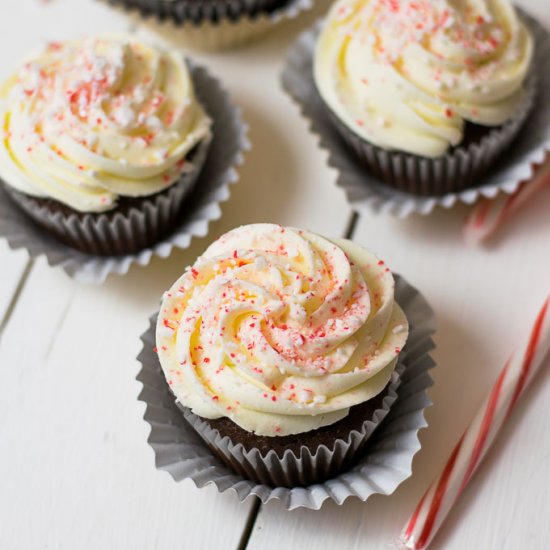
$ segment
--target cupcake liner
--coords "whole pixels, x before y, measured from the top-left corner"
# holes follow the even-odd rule
[[[228,436],[222,437],[217,429],[211,427],[208,422],[194,414],[187,408],[178,405],[187,421],[199,434],[212,451],[226,464],[245,478],[261,484],[278,487],[288,487],[310,485],[317,479],[327,479],[341,471],[345,465],[349,465],[363,448],[368,439],[387,415],[391,407],[397,398],[397,390],[400,384],[400,376],[405,368],[401,361],[392,375],[381,407],[376,409],[372,418],[365,420],[360,430],[352,430],[345,439],[338,439],[331,450],[325,444],[314,450],[302,446],[299,456],[287,449],[281,459],[275,451],[271,449],[265,456],[257,449],[246,450],[241,443],[234,444]]]
[[[161,34],[177,33],[178,42],[186,46],[209,50],[213,50],[240,45],[265,33],[278,23],[286,19],[293,19],[301,12],[310,9],[314,0],[245,0],[204,2],[200,1],[123,0],[106,0],[112,5],[122,7],[128,11],[136,11],[144,18],[154,19],[162,25]]]
[[[30,218],[11,202],[5,189],[0,184],[0,238],[5,238],[12,249],[26,248],[31,258],[45,255],[50,266],[59,266],[70,276],[82,282],[99,284],[103,282],[109,273],[126,274],[132,264],[147,265],[155,255],[165,258],[169,256],[173,248],[187,248],[194,236],[206,236],[210,222],[221,217],[220,204],[229,198],[231,185],[239,179],[235,167],[243,162],[243,152],[248,149],[247,126],[243,123],[240,110],[232,104],[228,95],[217,80],[201,67],[189,64],[197,95],[214,122],[212,130],[213,135],[206,162],[191,192],[186,198],[177,223],[171,232],[153,246],[135,253],[112,256],[101,256],[82,253],[60,242],[34,223]]]
[[[431,336],[435,329],[433,311],[419,292],[402,278],[396,275],[396,299],[404,310],[410,322],[409,339],[402,353],[402,373],[396,399],[383,422],[369,440],[362,456],[354,466],[324,482],[304,487],[275,487],[252,481],[235,472],[215,456],[196,430],[185,419],[169,389],[154,350],[156,315],[151,317],[149,328],[142,336],[143,348],[138,357],[141,367],[137,379],[144,385],[138,399],[146,404],[144,418],[152,427],[147,441],[154,448],[156,468],[167,471],[177,482],[189,477],[199,488],[213,482],[220,492],[233,489],[242,502],[251,495],[257,495],[264,503],[277,498],[287,510],[300,507],[319,509],[328,498],[341,505],[347,498],[354,496],[365,500],[374,493],[391,494],[411,473],[412,459],[420,447],[418,431],[427,425],[424,416],[424,409],[432,404],[425,391],[433,384],[428,371],[435,365],[429,354],[434,346]]]
[[[413,213],[428,214],[438,205],[448,209],[458,201],[470,204],[482,196],[492,198],[500,192],[513,193],[523,181],[533,176],[533,164],[540,164],[550,148],[550,103],[546,100],[550,93],[550,36],[548,31],[523,11],[518,10],[531,29],[536,45],[533,68],[536,79],[537,92],[535,97],[535,78],[531,75],[528,80],[529,93],[513,121],[486,136],[479,147],[472,145],[473,150],[468,155],[458,148],[455,153],[442,158],[441,175],[410,160],[419,158],[412,155],[391,153],[367,144],[354,136],[355,143],[346,143],[341,134],[349,136],[350,130],[339,132],[315,87],[312,69],[315,44],[323,22],[319,22],[300,36],[287,55],[282,77],[283,88],[298,102],[302,113],[310,122],[311,130],[320,136],[321,146],[329,151],[329,164],[340,172],[336,183],[345,190],[349,202],[355,210],[382,212],[404,217]],[[445,187],[440,188],[441,196],[428,196],[416,195],[394,188],[366,169],[358,155],[371,164],[379,163],[380,172],[402,174],[409,170],[418,177],[419,185],[413,191],[425,193],[429,181],[437,176],[454,173],[459,183],[466,181],[469,168],[482,169],[483,157],[495,156],[513,140],[512,144],[483,177],[483,185],[445,193]],[[528,117],[531,97],[534,104]]]
[[[135,253],[153,245],[164,237],[172,229],[179,219],[184,201],[196,182],[206,160],[211,139],[210,135],[198,144],[190,157],[190,162],[185,164],[188,168],[171,187],[150,197],[144,197],[140,206],[132,206],[127,213],[104,213],[79,215],[75,213],[66,214],[60,211],[54,211],[49,207],[28,196],[14,190],[5,184],[5,191],[16,204],[39,225],[45,228],[64,243],[85,253],[110,256],[120,254]]]

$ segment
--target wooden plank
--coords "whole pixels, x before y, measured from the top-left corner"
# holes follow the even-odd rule
[[[29,259],[26,251],[19,251],[15,252],[9,249],[5,241],[0,241],[0,338],[3,329],[7,322],[7,317],[15,302],[17,294],[29,264]]]
[[[144,548],[209,547],[236,547],[247,519],[250,503],[241,506],[233,494],[218,495],[213,487],[198,491],[191,482],[174,483],[168,475],[155,470],[153,454],[147,443],[148,427],[142,419],[144,406],[136,400],[141,386],[134,380],[138,367],[134,358],[140,349],[139,334],[146,328],[148,315],[155,307],[159,298],[158,271],[137,270],[124,279],[115,279],[103,287],[81,287],[64,275],[41,262],[33,270],[17,304],[0,349],[0,439],[3,471],[12,473],[3,478],[0,505],[3,528],[0,532],[0,548],[19,548]],[[216,521],[216,529],[211,529],[211,521]]]

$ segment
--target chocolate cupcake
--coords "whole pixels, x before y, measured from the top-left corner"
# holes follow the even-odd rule
[[[330,10],[317,43],[314,62],[315,84],[334,126],[369,171],[386,183],[403,191],[421,195],[441,195],[474,186],[511,143],[527,118],[534,103],[535,81],[531,68],[534,45],[531,33],[507,0],[497,4],[465,2],[458,6],[451,2],[362,0],[341,0]]]
[[[1,113],[3,140],[0,149],[0,177],[12,200],[36,222],[61,241],[87,253],[105,255],[132,253],[150,246],[165,236],[178,220],[187,194],[192,188],[206,159],[211,136],[211,120],[195,97],[191,78],[185,62],[178,54],[160,50],[129,36],[113,35],[50,44],[42,51],[26,60],[18,71],[3,84]]]
[[[293,487],[322,481],[345,469],[359,457],[367,441],[391,407],[398,381],[394,371],[408,334],[408,322],[394,299],[394,279],[384,263],[348,240],[331,241],[309,232],[267,224],[240,227],[217,239],[165,294],[157,324],[157,348],[164,375],[186,418],[218,457],[241,475],[267,485]]]
[[[311,7],[313,0],[107,0],[110,4],[121,6],[128,10],[135,11],[145,18],[153,18],[162,23],[167,22],[172,23],[173,29],[177,34],[178,42],[182,42],[189,46],[207,49],[218,49],[238,45],[264,33],[281,20],[294,17],[301,11]],[[164,36],[169,29],[165,26],[160,30]]]

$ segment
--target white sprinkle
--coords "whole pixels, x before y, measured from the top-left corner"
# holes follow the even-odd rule
[[[316,403],[325,403],[327,399],[326,396],[322,395],[316,395],[313,400],[315,404]]]
[[[267,260],[262,256],[257,256],[255,259],[254,264],[255,268],[260,270],[266,268],[268,264]]]
[[[146,122],[145,122],[147,127],[153,129],[159,129],[163,126],[159,118],[155,116],[149,116],[146,118]]]
[[[158,328],[157,333],[160,337],[167,338],[171,338],[173,334],[174,330],[171,328],[167,326],[163,326]]]
[[[288,246],[287,249],[287,254],[290,259],[296,258],[299,254],[299,252],[297,248],[293,246]]]
[[[310,400],[312,392],[309,390],[301,390],[298,394],[298,401],[301,403],[306,403]]]
[[[392,330],[393,335],[394,334],[398,334],[402,332],[404,332],[403,331],[405,327],[403,324],[398,324],[400,325],[396,325]]]
[[[165,148],[160,148],[154,152],[154,155],[157,160],[163,160],[166,156],[168,152],[169,151]]]
[[[123,128],[127,128],[132,125],[135,120],[135,112],[129,107],[123,105],[117,109],[114,113],[114,118],[117,123]]]
[[[448,17],[444,24],[444,29],[447,29],[453,26],[455,21],[453,17]]]
[[[133,98],[136,102],[140,103],[144,101],[145,97],[145,93],[143,87],[141,86],[137,86],[134,90],[133,94]]]

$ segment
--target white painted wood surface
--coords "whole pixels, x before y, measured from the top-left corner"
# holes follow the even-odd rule
[[[351,214],[342,194],[333,184],[335,176],[295,107],[279,88],[279,73],[284,52],[296,35],[326,9],[329,0],[318,1],[315,10],[243,49],[215,54],[192,54],[220,77],[244,111],[253,144],[232,197],[207,238],[195,241],[189,250],[176,252],[169,260],[156,260],[146,268],[133,268],[125,278],[112,277],[101,287],[82,286],[39,260],[30,265],[24,252],[13,252],[0,245],[0,549],[210,549],[239,547],[253,503],[239,504],[233,494],[220,495],[212,488],[198,490],[190,483],[175,484],[167,474],[155,471],[136,380],[139,337],[164,290],[216,235],[239,224],[263,220],[301,226],[329,235],[343,235]],[[522,213],[489,249],[471,249],[462,244],[460,232],[466,208],[403,221],[373,216],[360,218],[354,238],[374,250],[427,295],[439,316],[436,383],[430,394],[436,405],[428,412],[429,428],[422,433],[423,448],[415,460],[413,476],[390,497],[375,496],[366,503],[351,501],[340,507],[328,503],[320,512],[299,511],[287,513],[275,503],[261,507],[248,542],[248,549],[305,548],[386,549],[477,407],[513,345],[550,286],[549,219],[550,195],[549,191]],[[433,548],[546,549],[550,536],[547,513],[550,508],[550,420],[546,405],[550,397],[550,375],[540,377],[435,542]],[[7,17],[0,18],[0,78],[5,77],[21,57],[43,40],[62,39],[91,32],[135,30],[142,35],[175,45],[173,34],[161,38],[155,25],[145,25],[94,0],[4,0]],[[550,27],[550,11],[543,0],[521,2]]]

